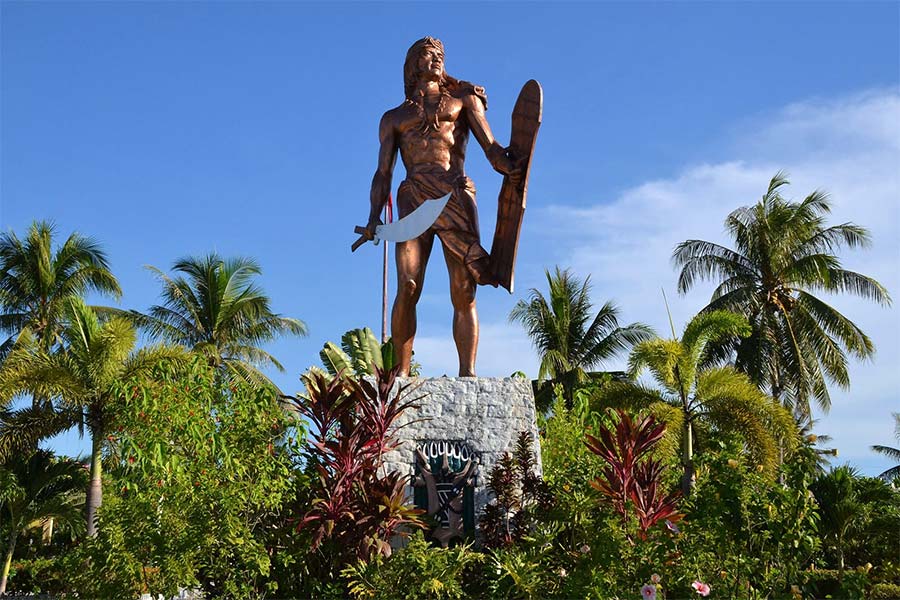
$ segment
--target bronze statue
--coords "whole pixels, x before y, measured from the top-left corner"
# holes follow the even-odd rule
[[[478,334],[478,324],[475,299],[477,285],[502,285],[511,291],[511,275],[521,216],[504,230],[513,236],[511,257],[506,251],[505,265],[499,270],[481,244],[474,186],[464,171],[466,145],[471,131],[491,164],[519,194],[524,210],[524,180],[531,156],[515,155],[495,140],[485,117],[487,99],[483,88],[451,77],[444,70],[444,50],[440,40],[426,37],[414,43],[407,53],[403,71],[405,98],[403,103],[385,113],[379,127],[380,148],[377,168],[371,187],[371,208],[366,228],[356,228],[362,236],[353,249],[366,240],[377,239],[381,213],[390,195],[392,176],[398,150],[406,170],[406,179],[400,184],[397,194],[398,213],[401,220],[424,204],[449,194],[445,207],[424,233],[396,244],[398,290],[392,312],[391,333],[404,375],[408,373],[416,330],[416,305],[422,291],[426,267],[436,235],[441,241],[450,279],[450,294],[454,312],[453,333],[459,357],[459,376],[474,376]],[[540,100],[538,96],[538,117],[539,124]]]

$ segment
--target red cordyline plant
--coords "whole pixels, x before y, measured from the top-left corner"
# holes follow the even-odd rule
[[[317,473],[312,506],[298,521],[297,529],[312,532],[312,550],[329,540],[343,561],[367,560],[376,554],[391,555],[390,539],[396,535],[407,535],[400,527],[424,527],[420,517],[423,512],[406,504],[405,490],[408,477],[397,472],[384,473],[384,455],[399,446],[396,422],[403,412],[415,406],[418,398],[411,398],[411,385],[394,385],[399,368],[383,369],[376,367],[374,382],[340,375],[332,377],[320,372],[311,372],[302,377],[308,392],[306,398],[287,397],[311,423],[311,438],[307,444],[308,460]]]
[[[552,510],[554,500],[549,487],[540,476],[536,474],[536,458],[534,453],[532,436],[527,432],[520,432],[513,454],[506,453],[495,465],[489,474],[488,487],[494,494],[494,499],[485,506],[480,522],[484,545],[489,548],[500,548],[509,546],[519,542],[532,531],[540,514],[545,514]]]
[[[598,428],[598,437],[586,435],[586,446],[605,461],[601,476],[591,482],[592,487],[600,491],[622,518],[624,523],[628,523],[628,510],[631,505],[638,520],[641,538],[645,539],[648,530],[661,520],[676,522],[683,517],[677,510],[677,502],[681,495],[680,489],[665,495],[660,491],[660,479],[663,469],[661,462],[648,456],[650,452],[665,434],[666,426],[650,415],[634,421],[625,411],[617,410],[618,419],[614,432],[604,426]]]

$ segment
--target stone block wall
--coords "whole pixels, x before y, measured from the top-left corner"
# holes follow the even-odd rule
[[[488,476],[496,461],[507,452],[512,452],[519,432],[526,431],[531,433],[540,470],[540,450],[532,386],[529,380],[522,378],[443,378],[402,379],[403,384],[411,383],[417,386],[411,397],[421,397],[420,408],[408,410],[397,424],[404,426],[398,433],[403,445],[386,457],[386,468],[410,475],[414,468],[414,451],[417,443],[425,441],[465,441],[478,457],[474,494],[476,521],[480,518],[483,508],[492,498],[486,486]],[[412,486],[408,486],[408,496],[412,498]]]

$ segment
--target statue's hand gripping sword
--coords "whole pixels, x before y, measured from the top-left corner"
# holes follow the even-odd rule
[[[353,230],[361,236],[351,245],[351,251],[354,251],[366,242],[371,240],[377,245],[381,240],[399,242],[414,239],[426,231],[436,220],[448,202],[451,194],[449,193],[442,198],[427,200],[413,212],[393,223],[378,225],[373,237],[367,228],[358,226]]]

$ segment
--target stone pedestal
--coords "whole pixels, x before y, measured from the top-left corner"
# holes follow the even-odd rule
[[[402,380],[419,386],[411,397],[421,397],[420,408],[407,411],[398,423],[402,427],[398,435],[403,444],[386,457],[386,468],[406,474],[413,474],[415,462],[414,454],[417,444],[428,442],[465,442],[477,458],[474,487],[475,521],[479,519],[484,507],[492,498],[487,487],[488,476],[495,463],[507,452],[512,453],[519,434],[524,431],[531,434],[540,474],[540,451],[535,408],[531,382],[523,378],[455,378],[443,377]],[[411,485],[408,490],[409,498],[414,497]]]

